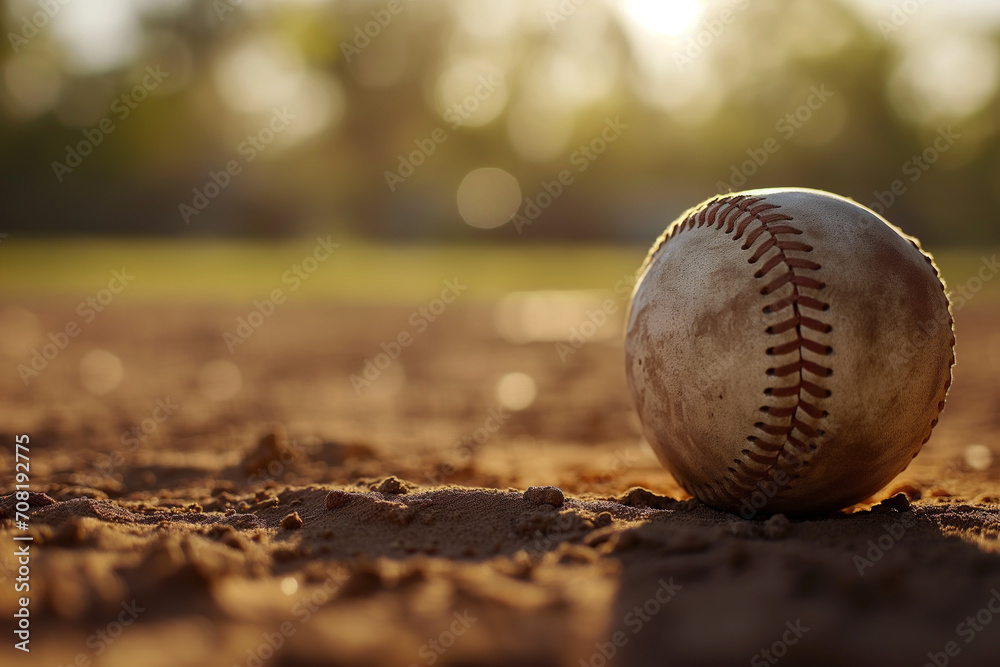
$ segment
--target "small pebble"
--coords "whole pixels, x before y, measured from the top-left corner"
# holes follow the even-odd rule
[[[612,515],[608,512],[600,512],[596,517],[594,521],[595,527],[602,527],[610,525],[613,521]]]
[[[302,528],[303,522],[298,512],[293,512],[284,517],[281,522],[281,526],[286,529],[292,530]]]
[[[325,505],[327,509],[334,509],[348,504],[352,498],[350,493],[338,490],[334,490],[329,492],[325,500]]]
[[[881,505],[892,508],[901,512],[908,511],[910,508],[910,499],[906,494],[901,492],[894,495],[882,501]]]
[[[537,504],[548,504],[557,507],[563,506],[564,500],[564,494],[558,487],[550,486],[544,486],[540,487],[529,487],[524,493],[524,498]]]
[[[394,476],[390,476],[381,483],[377,490],[384,494],[393,494],[391,495],[405,494],[409,491],[408,487],[400,480]]]

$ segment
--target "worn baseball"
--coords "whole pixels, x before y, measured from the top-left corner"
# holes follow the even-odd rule
[[[910,237],[867,208],[845,198],[819,190],[782,188],[755,190],[714,197],[685,212],[657,239],[644,264],[631,302],[625,344],[627,381],[645,436],[661,461],[690,494],[711,506],[747,517],[777,513],[800,515],[833,511],[868,498],[901,472],[929,438],[945,402],[954,361],[954,334],[948,299],[932,258]]]

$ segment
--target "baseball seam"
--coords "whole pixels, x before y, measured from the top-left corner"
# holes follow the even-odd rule
[[[647,258],[644,267],[650,263],[658,250],[671,238],[684,230],[706,226],[722,230],[736,242],[746,235],[741,250],[752,251],[748,264],[764,263],[754,274],[755,279],[764,279],[781,265],[788,271],[769,280],[759,292],[765,297],[790,283],[792,294],[766,304],[762,310],[769,315],[791,309],[791,316],[765,328],[765,335],[776,335],[795,329],[795,339],[766,349],[766,355],[779,357],[795,353],[797,360],[767,369],[768,379],[797,375],[796,384],[765,388],[764,393],[768,398],[796,397],[793,406],[762,405],[759,409],[764,416],[754,424],[755,433],[747,437],[750,445],[741,452],[747,460],[736,458],[727,470],[729,474],[717,482],[710,482],[691,490],[704,497],[718,501],[743,499],[781,463],[793,465],[800,460],[805,466],[820,446],[812,439],[824,436],[824,431],[803,421],[800,412],[817,421],[829,416],[814,400],[829,397],[832,392],[822,386],[822,379],[833,374],[833,369],[805,358],[803,349],[826,357],[833,353],[833,347],[803,335],[805,330],[821,335],[830,334],[833,326],[809,315],[830,310],[829,304],[799,291],[801,287],[822,291],[826,284],[805,273],[819,270],[821,265],[802,256],[788,253],[810,253],[814,247],[785,237],[802,234],[802,230],[790,224],[792,217],[776,211],[779,205],[763,203],[764,198],[745,195],[721,196],[692,211],[664,233]],[[817,380],[806,378],[807,373]]]

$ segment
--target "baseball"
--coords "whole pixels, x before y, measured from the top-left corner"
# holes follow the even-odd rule
[[[709,505],[749,518],[759,513],[812,514],[837,510],[870,497],[902,471],[932,434],[950,386],[954,336],[948,298],[931,257],[909,236],[869,209],[843,197],[817,190],[777,187],[714,197],[685,212],[657,239],[642,267],[629,310],[625,346],[627,383],[645,435],[660,460],[690,494]]]

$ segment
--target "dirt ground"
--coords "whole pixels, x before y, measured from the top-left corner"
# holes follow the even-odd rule
[[[284,305],[230,353],[221,332],[233,332],[246,307],[115,304],[99,315],[25,387],[15,367],[25,359],[23,330],[58,331],[77,316],[74,303],[8,305],[4,361],[0,381],[0,541],[0,612],[8,629],[17,606],[14,507],[15,435],[30,435],[30,655],[14,650],[9,628],[0,652],[4,665],[210,666],[377,665],[914,665],[996,665],[1000,639],[1000,309],[972,302],[956,314],[958,343],[954,385],[935,435],[905,472],[869,502],[823,518],[744,520],[689,500],[642,442],[625,387],[620,336],[591,341],[561,358],[553,342],[513,344],[496,333],[492,304],[456,303],[420,333],[410,320],[414,306]],[[515,371],[533,377],[538,396],[520,411],[497,398],[497,383]],[[370,386],[351,381],[404,331],[413,338],[384,369],[369,368]],[[533,485],[562,489],[528,494]]]

